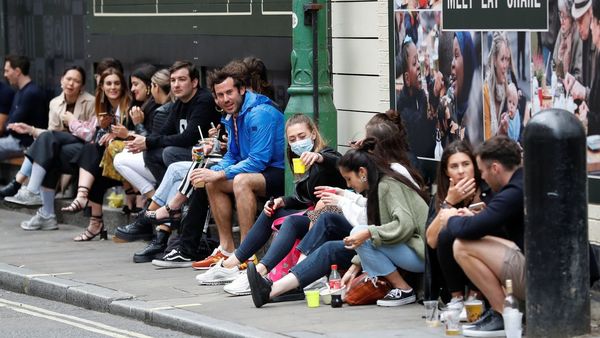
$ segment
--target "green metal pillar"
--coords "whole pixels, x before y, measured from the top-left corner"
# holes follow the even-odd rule
[[[291,85],[288,91],[290,97],[285,112],[286,119],[297,113],[303,113],[315,119],[315,114],[313,100],[313,81],[315,81],[313,74],[313,33],[310,15],[305,16],[307,9],[316,4],[321,5],[319,10],[311,11],[309,8],[308,12],[316,13],[318,50],[318,73],[317,77],[318,89],[318,115],[317,122],[321,133],[331,147],[335,149],[337,145],[337,112],[332,98],[333,89],[330,82],[329,55],[327,45],[328,17],[326,0],[293,0],[292,30],[293,42],[293,49],[291,55]],[[293,179],[290,169],[286,167],[286,192],[291,193]]]

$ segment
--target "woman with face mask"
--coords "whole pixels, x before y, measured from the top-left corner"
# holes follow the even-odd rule
[[[258,269],[265,274],[272,269],[288,254],[297,238],[302,239],[309,229],[310,218],[303,212],[309,207],[317,204],[318,198],[315,194],[315,187],[324,186],[343,187],[345,182],[337,169],[337,163],[341,155],[326,145],[313,121],[307,116],[297,113],[286,122],[286,135],[288,143],[287,152],[288,161],[292,168],[293,159],[300,159],[306,168],[305,173],[294,175],[295,187],[293,195],[289,196],[279,197],[267,202],[263,211],[237,250],[230,256],[224,260],[214,265],[206,272],[197,276],[197,281],[202,285],[212,285],[232,283],[225,286],[225,292],[236,295],[246,295],[250,293],[248,279],[238,266],[250,259],[270,238],[273,231],[271,227],[273,221],[279,218],[288,216],[282,224],[278,235],[272,243],[269,249],[258,265]]]

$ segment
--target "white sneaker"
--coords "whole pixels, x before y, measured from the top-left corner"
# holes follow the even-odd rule
[[[230,294],[235,296],[239,296],[250,295],[251,291],[249,281],[247,275],[247,271],[243,270],[236,279],[232,282],[224,286],[224,291]]]
[[[52,215],[48,217],[44,217],[38,210],[34,216],[30,220],[21,222],[20,226],[24,230],[28,231],[43,230],[57,230],[58,228],[56,216]]]
[[[200,285],[221,285],[226,284],[233,281],[239,276],[240,272],[238,267],[236,266],[232,268],[226,268],[222,266],[223,260],[222,258],[220,261],[208,269],[205,273],[196,275],[196,279]]]
[[[16,195],[9,197],[4,198],[5,201],[21,205],[29,206],[42,205],[41,197],[39,193],[34,193],[30,191],[23,185],[19,190]]]

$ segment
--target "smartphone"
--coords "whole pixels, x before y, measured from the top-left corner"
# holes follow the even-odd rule
[[[483,202],[478,202],[480,203],[476,203],[469,205],[468,209],[472,211],[480,211],[485,207],[485,203]]]
[[[271,196],[268,203],[268,205],[271,209],[274,205],[274,198],[275,197]]]

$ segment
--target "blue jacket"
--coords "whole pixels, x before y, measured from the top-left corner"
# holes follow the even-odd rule
[[[216,171],[224,170],[227,179],[232,179],[239,173],[262,173],[267,167],[284,168],[284,151],[285,147],[284,134],[284,116],[279,110],[275,108],[271,100],[265,96],[246,91],[244,101],[237,118],[238,135],[236,140],[232,115],[227,115],[221,119],[221,124],[225,126],[228,136],[228,149],[221,162],[210,168]]]

